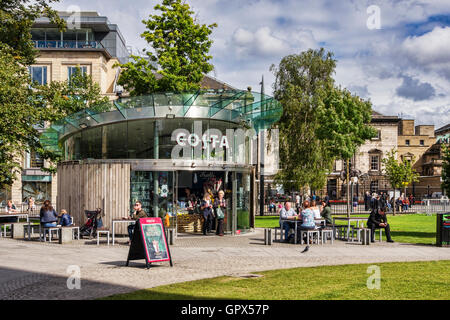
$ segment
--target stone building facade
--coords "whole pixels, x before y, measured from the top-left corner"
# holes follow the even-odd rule
[[[123,63],[127,61],[129,54],[126,47],[124,39],[116,25],[110,23],[106,17],[99,16],[97,12],[81,12],[79,24],[76,28],[68,28],[63,32],[59,31],[47,18],[38,18],[32,26],[32,40],[35,46],[40,51],[35,64],[29,67],[30,76],[32,80],[42,84],[48,84],[53,81],[68,81],[77,67],[84,73],[91,75],[94,82],[98,83],[103,95],[108,96],[110,100],[116,99],[120,88],[116,85],[120,69],[112,67],[117,63]],[[24,153],[21,158],[23,170],[9,190],[0,190],[0,206],[4,206],[6,199],[12,199],[14,204],[19,205],[25,201],[30,196],[34,198],[38,204],[47,199],[56,204],[57,190],[57,176],[49,174],[41,169],[49,165],[35,153]],[[60,17],[68,21],[69,13],[59,12]]]
[[[377,130],[378,135],[361,146],[350,161],[350,170],[357,170],[359,174],[358,182],[353,185],[353,194],[357,194],[361,199],[366,191],[372,192],[388,192],[390,189],[390,185],[383,173],[383,165],[381,161],[392,149],[397,148],[398,142],[398,130],[400,119],[395,116],[386,116],[373,111],[372,117],[371,126]],[[346,197],[347,189],[346,181],[340,179],[341,172],[346,169],[346,163],[341,160],[335,162],[333,172],[329,175],[325,192],[333,199],[342,199]]]

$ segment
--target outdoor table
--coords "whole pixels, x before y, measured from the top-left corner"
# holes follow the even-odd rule
[[[336,224],[335,223],[336,220],[346,221],[348,222],[347,229],[347,239],[348,243],[350,241],[349,237],[350,231],[350,225],[352,221],[356,221],[358,228],[359,226],[360,221],[365,221],[369,218],[365,217],[333,217],[333,229]]]
[[[281,226],[280,226],[282,229],[282,223],[285,222],[285,221],[294,223],[294,244],[297,244],[298,226],[299,222],[301,225],[302,221],[303,220],[297,220],[281,219]],[[326,219],[315,219],[316,226],[317,225],[319,225],[326,221],[324,220]]]
[[[11,214],[5,213],[1,214],[0,215],[0,224],[3,217],[4,218],[9,218],[14,217],[12,218],[17,218],[17,222],[19,222],[19,219],[22,218],[26,218],[28,223],[29,221],[29,215],[26,213],[13,213]],[[6,236],[6,228],[5,226],[4,232],[5,238]],[[12,221],[11,223],[13,223]],[[8,224],[7,222],[6,224]]]
[[[30,218],[29,216],[27,223],[28,221],[28,240],[31,240],[31,220],[38,220],[39,223],[40,221],[40,217],[38,216],[31,216]]]
[[[115,224],[118,223],[130,223],[135,224],[136,221],[135,220],[131,220],[119,219],[117,220],[113,220],[112,223],[112,245],[114,245],[115,239]]]
[[[17,222],[19,222],[19,219],[22,218],[26,218],[28,223],[29,219],[29,214],[27,213],[11,213],[13,214],[4,213],[2,214],[0,214],[0,221],[2,217],[3,218],[17,217]]]

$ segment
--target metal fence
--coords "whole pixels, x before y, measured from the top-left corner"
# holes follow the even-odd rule
[[[424,199],[420,201],[415,201],[414,205],[402,206],[396,206],[395,211],[397,213],[422,213],[426,214],[443,213],[450,212],[450,200],[430,199]],[[332,214],[339,215],[343,215],[347,214],[347,203],[344,199],[340,201],[331,201]],[[357,206],[353,206],[353,203],[350,203],[350,213],[355,215],[360,214],[369,214],[371,209],[366,207],[364,203],[360,203],[359,202]],[[268,205],[265,206],[265,211],[264,215],[269,216],[278,216],[280,208],[277,206],[281,203],[277,203],[275,210],[269,211]],[[393,213],[393,209],[390,205],[387,212],[389,213]],[[295,205],[293,202],[291,207],[295,209]]]

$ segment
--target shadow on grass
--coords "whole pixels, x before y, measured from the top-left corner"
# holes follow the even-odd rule
[[[434,232],[419,232],[401,231],[392,231],[391,229],[391,235],[394,236],[410,237],[421,238],[431,238],[436,237],[436,233]]]

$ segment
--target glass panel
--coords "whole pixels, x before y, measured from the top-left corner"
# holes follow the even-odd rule
[[[150,186],[150,190],[151,198],[152,202],[151,215],[157,217],[164,218],[167,212],[171,215],[174,213],[173,208],[173,172],[153,172],[153,182]]]
[[[250,209],[250,175],[246,173],[236,173],[237,181],[237,191],[236,189],[237,201],[236,205],[237,211],[237,230],[244,230],[249,229]]]
[[[151,191],[152,176],[152,172],[145,172],[131,171],[131,190],[130,212],[134,212],[134,203],[139,200],[142,204],[142,209],[146,212],[148,216],[151,216],[151,204],[152,204],[150,196],[151,196],[150,189]]]
[[[132,121],[128,123],[128,159],[153,159],[154,123],[149,121]]]
[[[0,207],[5,207],[6,205],[6,201],[10,199],[10,192],[6,189],[0,189]]]
[[[102,128],[100,127],[89,129],[81,132],[82,138],[81,151],[82,159],[89,159],[87,158],[96,159],[102,159],[101,149],[102,151]]]
[[[35,203],[37,204],[41,204],[42,203],[46,200],[51,200],[51,183],[41,182],[22,182],[22,196],[23,202],[25,202],[27,198],[32,197],[35,199]]]
[[[102,148],[106,150],[106,155],[102,156],[108,159],[126,159],[128,154],[127,140],[128,132],[127,122],[123,122],[103,127],[103,144]]]

